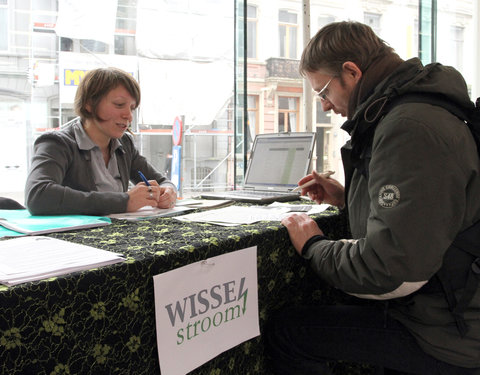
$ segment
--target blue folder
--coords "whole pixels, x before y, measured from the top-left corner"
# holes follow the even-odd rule
[[[111,224],[110,218],[100,216],[78,215],[32,216],[27,209],[23,210],[0,210],[0,237],[13,236],[36,235],[87,228],[97,227]]]

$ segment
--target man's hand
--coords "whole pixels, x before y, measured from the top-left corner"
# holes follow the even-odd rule
[[[286,217],[280,222],[286,227],[293,245],[298,253],[301,255],[301,251],[304,245],[312,236],[317,235],[323,235],[323,233],[314,220],[304,213],[299,214],[293,214]]]
[[[307,195],[313,200],[319,204],[323,203],[327,203],[338,207],[343,208],[345,204],[344,191],[344,187],[336,180],[332,178],[323,176],[315,171],[311,174],[306,176],[299,181],[298,184],[302,185],[311,180],[315,180],[315,184],[314,184],[302,189],[302,195]]]

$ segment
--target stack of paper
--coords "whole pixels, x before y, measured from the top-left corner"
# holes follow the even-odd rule
[[[225,226],[233,226],[245,224],[251,224],[260,221],[281,221],[285,216],[295,212],[304,212],[308,214],[315,214],[324,211],[329,205],[324,204],[320,205],[293,205],[286,203],[279,203],[275,202],[267,206],[232,206],[209,211],[204,211],[185,215],[174,218],[185,222],[198,222],[207,223]]]
[[[204,199],[185,198],[177,201],[176,206],[184,206],[196,209],[207,209],[224,207],[232,204],[235,202],[232,200],[214,199],[210,200]]]
[[[160,217],[165,217],[178,215],[184,212],[193,210],[195,208],[179,206],[168,209],[163,209],[156,207],[149,206],[145,206],[136,211],[132,212],[128,212],[108,215],[109,218],[124,220],[133,221],[143,220],[155,218]]]
[[[124,261],[123,255],[79,244],[72,243],[52,238],[39,236],[30,236],[0,241],[0,283],[10,286],[26,282],[44,279],[65,274],[76,271],[91,269]]]
[[[174,218],[178,220],[188,222],[202,222],[225,226],[232,226],[244,224],[251,224],[259,221],[270,220],[281,220],[281,215],[288,212],[288,208],[268,208],[268,206],[247,207],[243,206],[231,206],[229,207],[189,214]]]

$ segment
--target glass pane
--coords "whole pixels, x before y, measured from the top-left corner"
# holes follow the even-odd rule
[[[436,50],[437,60],[445,65],[451,65],[461,72],[470,89],[477,73],[479,64],[474,61],[474,44],[478,42],[478,36],[474,34],[475,21],[473,15],[475,13],[473,1],[459,2],[451,2],[444,0],[437,0],[437,7],[439,10],[448,8],[450,12],[439,12],[437,16],[437,46]]]
[[[250,18],[256,18],[257,16],[257,6],[247,5],[247,17]]]
[[[257,24],[256,21],[249,21],[247,24],[247,57],[250,58],[256,58],[256,40],[257,42],[256,28]]]
[[[8,50],[8,24],[9,26],[8,19],[8,12],[7,8],[0,8],[0,50]]]
[[[288,11],[282,10],[280,10],[279,13],[279,21],[282,22],[289,22],[289,15]]]
[[[108,51],[108,46],[107,44],[100,41],[93,40],[87,39],[83,39],[81,40],[80,41],[81,51],[87,53],[107,53]]]
[[[136,55],[136,52],[135,37],[133,36],[115,35],[115,44],[114,42],[115,50],[115,54],[124,55]]]
[[[289,113],[288,116],[289,121],[290,131],[294,132],[298,130],[297,121],[297,114],[295,113]]]
[[[278,108],[281,109],[289,109],[289,98],[285,97],[279,97],[278,100]]]
[[[279,28],[279,56],[282,57],[286,57],[286,26],[282,25],[280,25]]]
[[[279,113],[278,122],[278,132],[287,132],[288,130],[288,117],[285,116],[285,113],[281,112]]]
[[[289,55],[288,57],[293,59],[297,58],[297,28],[295,27],[290,27],[289,30]]]

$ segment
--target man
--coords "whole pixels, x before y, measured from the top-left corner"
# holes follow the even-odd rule
[[[480,162],[474,140],[466,124],[439,105],[410,101],[392,105],[396,98],[406,94],[440,95],[459,106],[472,108],[464,80],[455,69],[437,64],[423,66],[417,57],[405,62],[367,26],[356,22],[340,22],[326,25],[310,41],[301,58],[300,70],[321,98],[323,110],[331,110],[348,118],[343,127],[352,137],[342,149],[347,188],[332,178],[326,178],[315,172],[299,181],[300,185],[312,179],[317,183],[301,190],[316,201],[332,204],[346,210],[353,239],[332,240],[325,237],[315,221],[304,214],[295,214],[283,220],[295,249],[308,261],[319,276],[334,287],[359,298],[388,301],[346,306],[291,307],[274,316],[266,335],[276,374],[330,374],[323,362],[330,360],[342,360],[367,363],[386,370],[416,374],[480,374],[480,295],[477,288],[463,314],[452,315],[445,295],[439,290],[428,291],[427,283],[440,270],[445,254],[457,235],[480,220]]]

